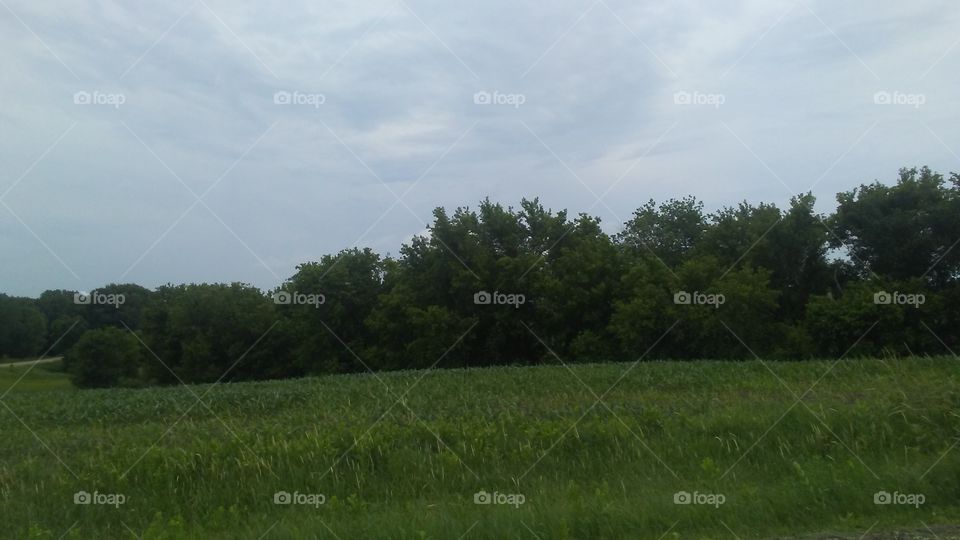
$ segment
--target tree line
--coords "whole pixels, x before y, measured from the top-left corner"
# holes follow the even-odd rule
[[[536,200],[523,200],[516,209],[484,200],[477,208],[435,209],[429,231],[402,246],[398,257],[384,257],[368,249],[349,249],[298,266],[295,275],[268,292],[243,283],[167,285],[152,290],[133,284],[110,284],[89,294],[50,289],[35,299],[0,295],[0,358],[64,354],[64,364],[78,386],[97,387],[235,381],[378,370],[550,363],[672,359],[802,359],[852,356],[949,354],[960,342],[960,174],[941,175],[925,167],[901,170],[894,186],[874,182],[837,195],[837,211],[825,216],[815,212],[812,192],[791,199],[788,208],[744,202],[708,214],[694,196],[642,205],[616,236],[605,234],[597,217],[546,209]]]

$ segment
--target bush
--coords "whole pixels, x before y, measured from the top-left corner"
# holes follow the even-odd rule
[[[141,345],[136,337],[130,331],[110,327],[86,332],[64,357],[65,370],[71,374],[74,384],[82,388],[105,387],[132,384],[141,363],[142,353]]]

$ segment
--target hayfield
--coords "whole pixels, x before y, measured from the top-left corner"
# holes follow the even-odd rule
[[[0,369],[0,537],[33,538],[761,538],[839,532],[855,538],[903,528],[917,531],[917,538],[951,537],[949,525],[960,523],[960,364],[952,357],[782,363],[668,362],[562,365],[329,376],[296,380],[145,389],[73,390],[53,366],[36,366],[15,386],[26,367]]]

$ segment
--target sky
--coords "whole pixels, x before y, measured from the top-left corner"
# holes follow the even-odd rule
[[[157,3],[74,0],[46,2],[0,0],[0,292],[34,297],[47,289],[90,290],[108,283],[134,282],[151,288],[166,283],[243,282],[271,289],[294,274],[297,265],[356,245],[396,256],[402,243],[426,231],[434,207],[475,206],[484,198],[516,207],[523,198],[539,197],[545,207],[598,216],[612,234],[647,200],[696,195],[711,210],[745,201],[786,204],[794,194],[813,190],[822,213],[834,209],[835,194],[875,180],[892,183],[901,167],[927,165],[940,172],[960,171],[960,4],[950,0],[874,1],[766,0],[695,1],[587,0],[457,2],[408,0],[357,2],[229,2],[225,0],[173,0]]]

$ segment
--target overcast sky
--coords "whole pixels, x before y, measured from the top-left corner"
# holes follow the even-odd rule
[[[875,179],[891,183],[900,167],[927,164],[940,172],[960,171],[960,5],[953,0],[867,1],[786,0],[676,1],[598,0],[512,1],[233,2],[214,0],[143,2],[0,0],[0,292],[32,296],[54,288],[87,290],[112,282],[133,282],[152,287],[168,282],[247,282],[269,289],[291,275],[297,264],[356,245],[395,255],[403,242],[425,229],[434,207],[474,206],[484,197],[515,206],[521,198],[539,196],[546,207],[596,214],[612,233],[645,201],[696,194],[710,210],[742,201],[785,203],[792,194],[813,189],[821,212],[833,209],[835,193]]]

